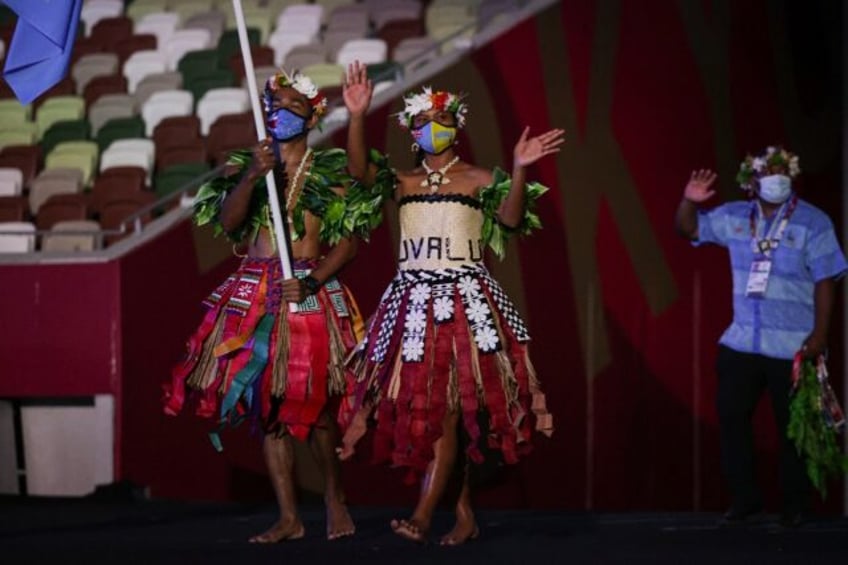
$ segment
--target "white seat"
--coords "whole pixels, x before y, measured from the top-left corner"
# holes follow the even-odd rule
[[[387,58],[387,46],[386,42],[380,39],[359,39],[349,41],[342,46],[336,57],[336,63],[345,66],[350,64],[357,60],[364,64],[373,64],[385,62]]]
[[[263,66],[255,68],[255,77],[258,90],[261,92],[267,80],[278,72],[278,66]],[[243,87],[247,89],[247,80],[245,76],[242,82]]]
[[[197,110],[197,114],[200,120],[200,129],[203,136],[207,136],[211,127],[219,117],[229,114],[237,114],[245,112],[249,109],[249,103],[246,91],[242,98],[221,96],[217,97],[210,97],[204,96],[198,104]]]
[[[328,125],[334,123],[342,123],[347,121],[349,117],[349,112],[344,105],[341,105],[331,109],[323,119],[323,124]]]
[[[115,152],[133,151],[144,155],[147,159],[148,165],[147,169],[151,169],[154,163],[155,157],[155,145],[153,139],[143,138],[126,138],[113,141],[107,148],[107,150],[117,151]]]
[[[0,222],[0,253],[28,253],[35,251],[35,226],[30,222]],[[19,232],[32,232],[30,233],[21,233]]]
[[[172,12],[154,12],[146,15],[140,20],[135,23],[134,30],[134,35],[147,34],[154,34],[157,38],[157,45],[162,46],[166,45],[169,39],[176,29],[180,22],[180,15]]]
[[[22,194],[23,186],[23,174],[20,169],[9,167],[2,167],[0,170],[0,196],[18,196]]]
[[[119,67],[119,60],[117,55],[113,53],[92,53],[82,57],[72,66],[71,73],[76,85],[76,93],[81,94],[84,90],[86,85],[94,78],[101,76],[106,76],[115,74]]]
[[[309,44],[315,40],[316,34],[309,31],[292,31],[278,30],[273,33],[269,39],[268,45],[274,50],[274,62],[277,67],[281,66],[287,54],[296,46]]]
[[[210,47],[211,39],[211,34],[209,30],[196,28],[194,29],[184,29],[175,31],[166,44],[163,49],[167,62],[169,70],[176,70],[180,59],[187,53],[191,51],[202,50]]]
[[[40,206],[52,196],[56,194],[78,194],[81,190],[81,186],[76,177],[72,178],[63,176],[40,176],[32,181],[28,199],[30,211],[33,215],[37,214]]]
[[[200,99],[198,102],[198,107],[206,101],[206,102],[214,100],[218,101],[223,100],[228,100],[244,104],[248,104],[248,93],[246,89],[235,87],[223,87],[208,90]]]
[[[101,173],[108,169],[116,167],[138,167],[143,168],[147,174],[146,182],[149,186],[151,167],[147,155],[132,149],[121,149],[119,150],[106,150],[101,154],[100,169]]]
[[[131,55],[124,64],[123,71],[123,75],[127,78],[128,90],[130,94],[134,93],[137,86],[141,80],[149,75],[163,73],[167,70],[167,63],[165,58],[159,51],[151,50],[137,51]]]
[[[367,13],[363,12],[354,12],[352,13],[343,13],[338,16],[334,14],[331,18],[327,27],[328,31],[354,31],[359,33],[363,37],[368,36],[369,24],[369,17]]]
[[[307,4],[289,6],[282,11],[278,17],[276,22],[275,31],[306,33],[316,36],[321,28],[322,21],[323,7],[319,5]]]
[[[122,15],[124,7],[122,0],[90,0],[84,3],[80,14],[80,18],[85,24],[85,34],[90,35],[92,30],[96,23],[103,19],[115,17]]]
[[[56,222],[51,228],[51,232],[86,232],[78,235],[65,233],[49,234],[42,236],[41,251],[59,251],[63,252],[92,251],[102,247],[102,235],[94,232],[101,232],[101,227],[98,222],[89,220],[68,220]]]
[[[145,122],[146,135],[151,136],[156,126],[162,120],[168,117],[193,115],[193,97],[190,91],[178,90],[166,90],[154,93],[144,104],[141,111],[142,117]]]

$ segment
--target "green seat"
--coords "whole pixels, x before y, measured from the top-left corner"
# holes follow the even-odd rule
[[[90,185],[96,165],[97,155],[85,149],[74,150],[70,148],[63,150],[59,149],[61,144],[45,158],[45,169],[64,168],[74,168],[82,171],[82,178],[83,186]],[[93,145],[96,152],[96,144],[89,142]],[[75,143],[73,142],[64,142],[67,143]]]
[[[398,80],[403,66],[393,61],[388,61],[386,62],[367,65],[366,69],[368,78],[374,82],[393,81]]]
[[[264,44],[270,36],[272,25],[275,19],[270,14],[270,9],[254,7],[252,8],[245,8],[244,16],[246,25],[248,29],[256,29],[259,34],[259,40],[256,44]]]
[[[240,45],[237,30],[226,30],[221,36],[217,48],[218,57],[217,64],[220,69],[228,69],[231,56],[236,53],[240,52]],[[250,46],[260,45],[260,40],[261,34],[259,29],[250,27],[246,29]]]
[[[300,71],[305,75],[311,78],[312,80],[319,89],[322,88],[341,86],[343,81],[343,75],[345,70],[342,65],[327,63],[320,63],[305,67]]]
[[[126,7],[126,16],[130,18],[135,22],[139,21],[146,15],[151,13],[167,11],[168,0],[135,0]]]
[[[17,15],[9,8],[4,4],[0,4],[0,25],[12,24],[16,21]],[[8,45],[7,48],[8,51]]]
[[[175,164],[162,171],[156,175],[154,183],[154,190],[158,199],[169,195],[181,188],[210,170],[210,166],[205,163],[186,163],[182,164]]]
[[[38,126],[33,122],[21,122],[17,123],[0,123],[0,148],[10,145],[33,145],[38,139]]]
[[[209,90],[216,88],[230,87],[234,86],[234,77],[231,71],[219,69],[194,78],[192,80],[185,82],[184,89],[193,93],[195,107],[204,94]]]
[[[35,121],[38,127],[39,134],[43,135],[54,123],[62,121],[71,121],[78,120],[84,117],[85,113],[85,100],[80,96],[55,96],[46,100],[37,111]]]
[[[78,140],[86,140],[90,135],[90,126],[87,120],[83,120],[61,121],[54,124],[45,132],[41,139],[41,143],[44,154],[49,154],[57,144],[67,141]]]
[[[33,145],[36,141],[37,137],[35,124],[28,122],[21,124],[15,124],[13,128],[0,130],[0,149],[8,146],[19,145]]]
[[[191,51],[185,54],[178,62],[177,69],[183,77],[183,85],[192,79],[207,73],[217,68],[218,57],[218,53],[217,49],[201,50]]]
[[[98,132],[96,138],[97,143],[101,152],[105,150],[112,142],[118,139],[135,138],[145,138],[145,125],[144,121],[141,117],[135,116],[127,118],[117,118],[110,120],[105,124],[101,128]]]
[[[0,123],[4,126],[11,123],[17,123],[31,120],[32,110],[32,105],[23,105],[15,98],[0,100]]]
[[[180,17],[180,22],[185,22],[194,15],[200,14],[211,11],[216,3],[214,0],[181,0],[178,2],[169,2],[170,6],[169,11],[177,13]],[[228,8],[230,6],[224,6]]]

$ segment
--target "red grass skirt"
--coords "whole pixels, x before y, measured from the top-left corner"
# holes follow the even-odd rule
[[[533,428],[549,435],[552,431],[552,421],[527,351],[528,332],[514,305],[483,266],[433,271],[400,271],[388,287],[362,341],[349,359],[348,394],[341,407],[339,420],[346,432],[344,442],[347,450],[364,434],[366,417],[374,411],[377,421],[374,449],[376,461],[390,461],[396,466],[406,466],[417,472],[423,471],[434,456],[433,443],[442,435],[442,422],[448,412],[460,412],[462,425],[470,440],[465,452],[472,462],[482,463],[484,451],[499,450],[505,462],[512,463],[529,450]]]
[[[165,385],[164,411],[170,415],[179,414],[188,396],[196,403],[196,415],[218,419],[220,423],[234,423],[246,417],[259,421],[267,433],[287,433],[304,440],[332,395],[340,395],[345,391],[344,357],[355,344],[357,327],[361,331],[361,318],[350,293],[335,279],[328,280],[318,293],[300,304],[296,313],[290,313],[278,283],[282,276],[279,258],[259,258],[247,257],[238,269],[202,303],[208,310],[198,330],[189,338],[185,358],[173,369],[171,381]],[[295,276],[304,276],[315,263],[300,261],[295,264]]]

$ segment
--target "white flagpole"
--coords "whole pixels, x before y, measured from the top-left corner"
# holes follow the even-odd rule
[[[265,118],[259,103],[259,96],[252,57],[241,0],[232,0],[234,13],[236,20],[243,61],[258,139],[260,142],[266,138]],[[273,222],[275,236],[284,278],[290,280],[293,276],[293,270],[288,251],[288,245],[273,170],[266,175],[266,183]],[[289,309],[292,313],[297,311],[297,304],[289,302]]]

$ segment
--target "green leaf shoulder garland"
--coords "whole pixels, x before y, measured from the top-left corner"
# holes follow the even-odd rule
[[[291,237],[296,240],[302,238],[305,232],[305,211],[322,219],[319,238],[331,246],[354,233],[348,211],[348,198],[332,189],[337,188],[350,188],[353,182],[347,171],[347,156],[343,149],[315,150],[304,183],[304,187],[291,215]],[[235,230],[226,233],[220,221],[220,213],[226,196],[237,186],[248,167],[252,158],[251,150],[238,150],[230,155],[227,164],[236,169],[232,174],[212,179],[201,186],[196,196],[194,206],[194,220],[197,225],[212,224],[215,235],[224,233],[234,242],[253,241],[261,228],[271,226],[270,209],[264,177],[258,181],[253,191],[246,220]],[[371,152],[379,159],[378,152]]]

